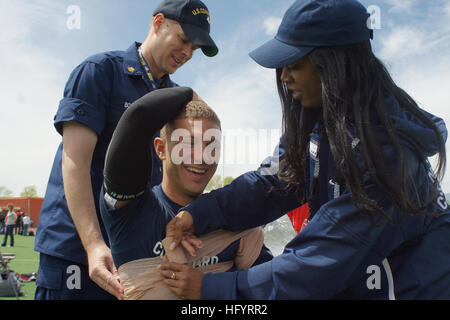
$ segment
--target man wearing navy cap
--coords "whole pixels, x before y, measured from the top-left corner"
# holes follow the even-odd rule
[[[207,8],[200,0],[165,0],[156,8],[147,37],[143,43],[134,43],[127,51],[115,51],[93,55],[77,66],[68,79],[54,122],[55,127],[63,139],[56,153],[40,215],[40,220],[36,235],[35,250],[40,252],[40,262],[35,299],[110,299],[122,297],[122,290],[111,255],[103,223],[99,218],[98,198],[103,179],[103,169],[106,150],[116,125],[123,113],[130,104],[147,93],[160,88],[178,86],[168,77],[191,58],[195,50],[200,48],[207,57],[215,56],[219,50],[210,36],[210,16]],[[161,164],[155,154],[151,181],[151,185],[161,184]]]

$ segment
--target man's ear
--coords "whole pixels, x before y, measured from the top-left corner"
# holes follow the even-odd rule
[[[163,13],[159,13],[153,17],[152,24],[152,28],[155,34],[157,34],[161,28],[165,19],[165,17]]]
[[[154,141],[154,147],[157,155],[160,159],[161,160],[166,160],[166,149],[165,142],[162,138],[158,137],[156,137]]]

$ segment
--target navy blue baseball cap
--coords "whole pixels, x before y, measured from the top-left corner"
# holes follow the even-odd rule
[[[159,13],[163,13],[165,17],[177,21],[181,26],[185,34],[191,42],[200,47],[205,55],[210,57],[214,56],[218,53],[218,49],[214,41],[210,36],[210,14],[205,4],[199,0],[165,0],[159,4],[159,5],[154,11],[153,16]]]
[[[318,47],[328,47],[346,45],[362,42],[373,38],[373,31],[370,27],[370,15],[362,4],[355,0],[297,0],[286,12],[279,27],[277,34],[274,38],[251,52],[249,56],[262,66],[269,68],[281,68],[297,61]]]

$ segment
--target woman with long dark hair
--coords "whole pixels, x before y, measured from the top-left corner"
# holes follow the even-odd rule
[[[416,179],[407,175],[412,161],[408,161],[408,154],[413,150],[405,149],[401,138],[414,139],[421,151],[428,151],[420,137],[408,132],[397,123],[403,116],[408,117],[419,123],[436,139],[429,153],[420,155],[422,157],[432,156],[437,147],[438,158],[437,175],[442,178],[445,165],[446,155],[443,137],[432,117],[419,108],[411,97],[394,83],[384,65],[372,53],[370,42],[366,42],[345,46],[326,48],[318,48],[300,60],[283,68],[277,69],[277,84],[282,104],[286,150],[286,157],[282,163],[282,177],[296,188],[302,202],[308,201],[304,181],[307,168],[309,140],[313,125],[319,123],[327,137],[331,153],[335,162],[341,181],[346,183],[354,201],[367,210],[369,214],[377,212],[391,219],[374,200],[369,198],[364,189],[362,169],[358,167],[356,156],[362,157],[364,169],[377,186],[385,191],[392,201],[401,209],[401,213],[426,213],[425,203],[421,202]],[[306,81],[317,88],[315,105],[307,105],[302,97],[295,99],[295,80],[295,75],[308,68],[313,70]],[[387,144],[391,150],[383,152],[382,148]],[[353,147],[359,146],[360,153],[355,153]],[[434,118],[439,125],[444,125],[440,119]],[[303,95],[309,91],[301,91]]]
[[[275,175],[263,170],[272,163],[266,161],[259,170],[245,174],[226,187],[203,196],[185,208],[167,227],[167,233],[176,237],[175,247],[181,240],[181,232],[189,231],[199,235],[220,227],[236,231],[270,222],[299,205],[308,203],[310,214],[309,223],[286,247],[283,253],[271,261],[246,270],[229,274],[204,274],[187,266],[168,264],[162,266],[162,275],[168,278],[175,271],[177,280],[165,280],[175,293],[188,298],[219,299],[321,299],[326,298],[399,299],[450,299],[450,211],[439,183],[445,171],[445,142],[447,132],[443,121],[419,108],[411,97],[394,83],[385,67],[373,54],[370,43],[374,32],[366,25],[369,17],[365,8],[355,0],[297,0],[286,12],[276,37],[251,53],[251,57],[262,66],[276,69],[277,83],[283,111],[283,135],[280,145],[280,169]],[[438,166],[433,170],[427,158],[437,154]],[[183,245],[193,251],[184,240]]]

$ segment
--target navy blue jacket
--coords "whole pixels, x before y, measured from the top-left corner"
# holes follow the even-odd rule
[[[310,209],[310,221],[302,231],[286,245],[284,252],[269,262],[238,272],[205,275],[202,285],[202,299],[450,299],[450,212],[445,197],[436,180],[427,158],[437,153],[437,138],[434,132],[423,125],[420,121],[400,107],[394,99],[387,97],[386,101],[391,113],[391,117],[399,135],[411,176],[417,184],[422,201],[430,202],[427,210],[436,215],[428,216],[407,214],[404,219],[396,223],[389,222],[379,214],[374,216],[375,225],[368,219],[364,211],[353,203],[345,184],[338,185],[335,163],[331,154],[325,130],[320,124],[315,125],[310,143],[310,163],[311,173],[307,186],[311,186],[314,168],[320,169],[315,196],[308,202]],[[257,171],[247,173],[239,177],[226,187],[202,196],[185,208],[192,214],[197,236],[217,228],[240,230],[268,223],[300,205],[296,200],[294,193],[285,189],[285,185],[279,181],[274,170],[267,172],[267,168],[284,155],[281,139],[279,154],[266,160]],[[368,195],[384,208],[387,215],[394,218],[401,212],[371,180],[367,172],[363,176],[364,188]],[[387,142],[384,128],[378,125],[375,130],[385,157],[392,160],[396,156],[393,146]],[[444,122],[440,119],[428,114],[438,127],[446,140],[447,134]],[[355,155],[360,167],[364,168],[357,138],[354,142]],[[429,197],[435,189],[434,198]]]
[[[88,58],[73,70],[66,84],[64,92],[64,97],[61,101],[54,119],[54,126],[61,135],[63,122],[75,121],[92,129],[99,136],[93,155],[91,167],[91,178],[94,199],[101,230],[104,238],[107,243],[107,236],[100,215],[98,207],[100,190],[103,182],[103,170],[106,151],[117,123],[128,106],[133,102],[154,89],[143,69],[139,60],[137,50],[139,43],[133,43],[127,51],[116,51],[97,54]],[[87,265],[87,257],[68,209],[64,191],[61,166],[62,152],[62,142],[56,153],[50,175],[37,229],[35,244],[35,250],[42,253],[67,260]],[[162,181],[161,163],[154,153],[154,162],[151,180],[151,185],[157,185]],[[162,80],[161,86],[170,87],[176,86],[167,75]]]

